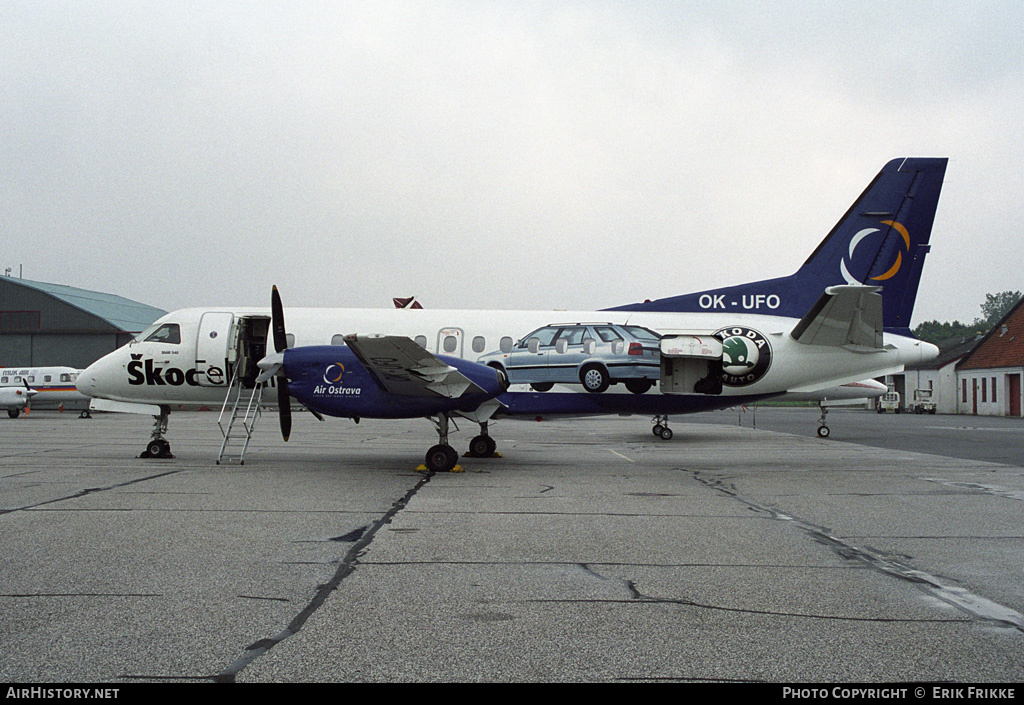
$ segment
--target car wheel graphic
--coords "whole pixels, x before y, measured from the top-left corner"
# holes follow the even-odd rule
[[[598,365],[592,364],[583,367],[580,374],[581,381],[586,391],[593,393],[599,393],[603,392],[609,387],[610,381],[609,377],[604,368]]]

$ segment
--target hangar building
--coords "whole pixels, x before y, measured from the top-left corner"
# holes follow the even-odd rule
[[[40,282],[0,275],[0,366],[68,366],[81,369],[130,340],[167,312],[118,296],[57,284]]]

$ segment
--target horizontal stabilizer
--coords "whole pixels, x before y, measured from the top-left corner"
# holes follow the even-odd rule
[[[484,391],[455,368],[435,356],[406,336],[372,335],[349,335],[343,340],[382,389],[391,394],[406,396],[426,396],[437,395],[454,399],[460,397],[468,391],[475,393]]]
[[[787,390],[787,394],[802,394],[820,392],[826,389],[856,382],[863,379],[863,373],[860,373],[860,377],[856,374],[852,374],[837,378],[826,380],[821,380],[817,382],[804,385]],[[870,371],[872,374],[881,377],[892,374],[897,374],[904,371],[904,366],[901,364]]]
[[[859,285],[837,285],[828,288],[792,331],[791,336],[800,344],[841,347],[868,352],[882,349],[883,314],[882,297],[878,292],[880,287]]]

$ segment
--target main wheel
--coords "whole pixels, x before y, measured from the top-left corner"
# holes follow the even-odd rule
[[[439,444],[430,448],[427,453],[425,459],[425,464],[428,469],[433,472],[447,472],[452,470],[455,466],[458,459],[458,455],[456,451],[448,445]]]
[[[20,409],[8,409],[7,413],[10,418],[16,418],[20,415],[21,411]]]
[[[469,447],[469,454],[473,457],[489,457],[494,454],[496,447],[496,443],[490,436],[480,435],[471,440]]]
[[[546,392],[553,388],[554,384],[553,382],[540,382],[538,383],[531,383],[531,387],[536,391],[541,392]]]
[[[586,391],[593,393],[602,393],[610,386],[610,379],[608,374],[604,368],[595,364],[591,364],[583,367],[580,374],[581,381]]]
[[[673,434],[672,430],[668,427],[663,427],[660,433],[660,437],[664,440],[671,440]]]

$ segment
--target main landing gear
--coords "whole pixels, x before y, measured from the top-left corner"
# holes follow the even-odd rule
[[[427,470],[431,472],[440,472],[461,471],[458,465],[458,452],[448,444],[448,434],[450,419],[446,414],[440,414],[436,417],[429,417],[434,424],[439,436],[439,443],[428,450],[424,463]],[[471,457],[480,458],[493,456],[497,445],[493,438],[488,435],[488,422],[480,422],[481,434],[470,440],[469,449],[467,455]]]
[[[475,437],[470,441],[468,455],[469,457],[482,458],[493,456],[496,450],[496,443],[493,438],[488,435],[488,422],[480,422],[481,434]]]
[[[155,420],[151,438],[144,451],[140,454],[139,458],[173,458],[170,445],[164,436],[168,427],[170,408],[164,405],[160,405],[160,415],[154,417]]]
[[[668,416],[657,415],[652,420],[653,425],[652,430],[652,434],[667,441],[673,437],[673,431],[668,427],[669,420]]]
[[[442,413],[435,417],[429,417],[435,426],[439,436],[439,443],[429,449],[425,457],[425,467],[432,472],[445,472],[452,471],[456,468],[458,460],[458,452],[448,444],[449,417]]]

